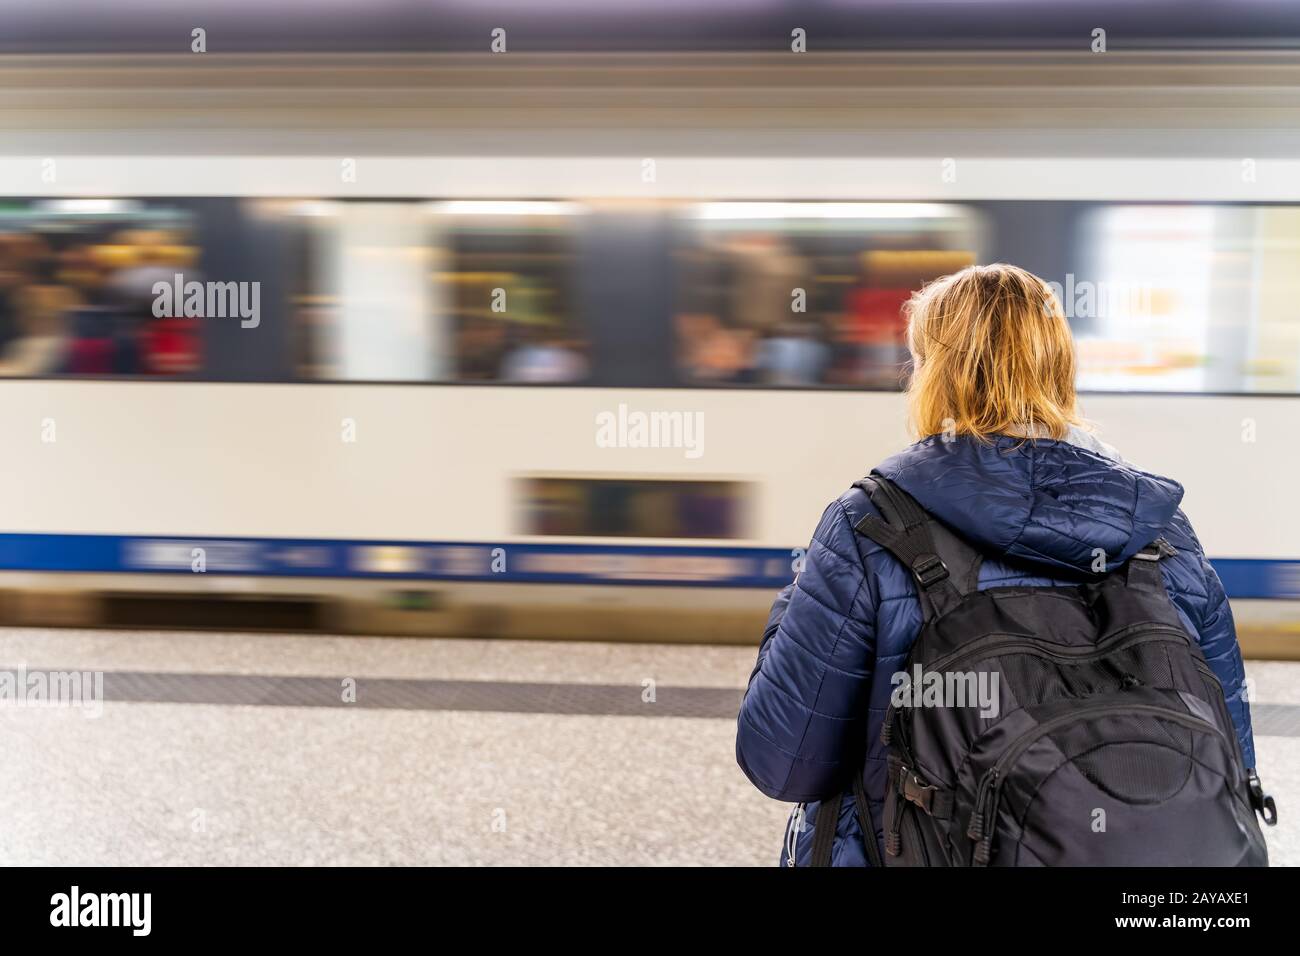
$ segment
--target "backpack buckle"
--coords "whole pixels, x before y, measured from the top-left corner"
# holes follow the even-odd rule
[[[938,555],[930,553],[917,556],[912,562],[911,569],[918,582],[923,588],[927,588],[949,577],[948,570]]]
[[[1134,554],[1133,558],[1146,561],[1157,562],[1163,558],[1176,556],[1179,552],[1163,538],[1158,538]]]
[[[916,773],[906,767],[901,767],[900,771],[899,788],[902,796],[919,807],[928,814],[932,814],[933,799],[938,787],[924,784]]]

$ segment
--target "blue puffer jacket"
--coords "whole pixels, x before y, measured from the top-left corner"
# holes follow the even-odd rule
[[[911,576],[895,558],[853,528],[865,513],[878,514],[865,492],[852,488],[827,508],[816,529],[801,572],[776,600],[739,716],[736,754],[741,767],[757,789],[777,800],[807,804],[804,831],[788,830],[782,865],[792,844],[797,865],[808,864],[819,801],[844,790],[852,772],[861,770],[877,840],[881,842],[886,757],[879,735],[894,673],[902,668],[923,619]],[[990,446],[962,436],[946,443],[935,436],[911,446],[876,469],[987,554],[979,575],[980,587],[1067,584],[1050,576],[1053,568],[1089,570],[1099,547],[1112,570],[1161,535],[1179,552],[1161,563],[1170,597],[1223,685],[1247,765],[1255,762],[1241,656],[1226,595],[1179,504],[1183,491],[1178,483],[1064,441],[1000,438]],[[852,799],[843,801],[832,858],[836,866],[868,865]]]

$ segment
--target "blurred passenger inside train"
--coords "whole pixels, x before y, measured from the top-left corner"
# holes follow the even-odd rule
[[[54,373],[62,367],[69,338],[67,324],[69,315],[83,301],[79,292],[59,279],[57,258],[41,244],[26,281],[13,296],[18,320],[16,327],[17,334],[0,356],[0,374],[8,376],[40,376]]]
[[[700,384],[750,381],[754,363],[755,334],[749,329],[726,328],[715,315],[706,312],[685,312],[676,317],[678,364],[688,381]]]
[[[778,387],[844,386],[895,390],[902,386],[907,359],[903,307],[915,287],[975,261],[970,251],[941,248],[942,237],[919,231],[890,236],[865,225],[833,230],[821,223],[760,232],[748,227],[720,239],[708,233],[697,235],[678,258],[682,278],[675,321],[678,371],[684,381],[695,384],[756,384]]]
[[[116,374],[141,374],[178,375],[196,371],[200,363],[200,319],[183,314],[175,305],[169,314],[158,315],[154,306],[157,296],[154,291],[156,283],[172,285],[177,274],[183,274],[186,281],[203,281],[196,267],[196,250],[183,244],[179,236],[164,230],[128,230],[117,234],[105,252],[120,255],[117,266],[106,279],[109,294],[118,311],[119,335],[130,342],[122,350],[114,369]]]
[[[92,224],[76,229],[62,229],[44,234],[35,230],[0,236],[0,376],[181,374],[198,370],[201,351],[198,319],[181,315],[154,316],[154,282],[171,282],[178,271],[192,272],[197,251],[185,245],[178,235],[160,230],[123,230],[110,234]]]
[[[577,343],[565,335],[562,329],[539,323],[519,326],[518,343],[505,355],[501,364],[500,377],[504,381],[518,383],[574,383],[583,380],[587,374],[587,365]]]
[[[753,232],[731,237],[724,243],[722,258],[729,285],[728,305],[731,324],[736,327],[748,329],[761,336],[771,335],[791,316],[791,303],[797,289],[807,289],[809,274],[808,264],[791,246],[785,238],[774,232]]]
[[[877,499],[857,484],[829,505],[814,532],[804,565],[775,602],[738,718],[737,761],[752,783],[770,798],[805,805],[791,816],[781,865],[807,865],[817,844],[831,866],[878,865],[886,859],[885,797],[942,811],[935,787],[897,774],[898,751],[881,740],[885,715],[924,620],[918,587],[961,586],[963,594],[996,588],[1057,590],[1126,567],[1140,551],[1169,596],[1160,606],[1199,646],[1221,689],[1232,726],[1245,768],[1256,765],[1241,655],[1225,591],[1179,505],[1184,491],[1177,481],[1141,470],[1096,436],[1081,418],[1075,395],[1075,346],[1060,302],[1046,282],[1016,267],[1000,265],[970,267],[927,285],[908,302],[908,343],[913,369],[907,391],[910,424],[918,440],[872,471],[906,493],[933,520],[980,555],[966,572],[928,576],[908,568],[865,530],[881,517]],[[829,844],[806,835],[825,807],[835,807]],[[852,442],[853,422],[835,423],[844,440]],[[936,555],[919,553],[911,568],[936,569],[918,562]],[[1123,689],[1145,680],[1128,674]]]
[[[808,264],[780,234],[748,231],[707,242],[684,258],[686,307],[677,314],[678,364],[683,377],[689,382],[745,384],[763,380],[773,384],[803,385],[818,383],[824,360],[817,327],[790,307],[797,290],[807,287]]]
[[[902,310],[914,287],[897,267],[889,269],[889,262],[897,261],[898,255],[880,251],[864,252],[860,257],[861,271],[859,280],[844,297],[842,334],[839,338],[841,353],[848,362],[847,383],[886,388],[899,388],[905,358],[905,321]],[[846,369],[840,365],[841,375]]]
[[[125,334],[119,320],[120,314],[109,291],[101,283],[84,290],[84,300],[69,312],[70,342],[61,372],[70,375],[94,376],[109,375],[136,368],[135,343],[130,335]]]
[[[814,322],[804,319],[793,318],[780,324],[758,347],[755,362],[758,378],[763,384],[784,387],[812,386],[821,383],[830,360],[830,349],[819,340],[819,330]]]

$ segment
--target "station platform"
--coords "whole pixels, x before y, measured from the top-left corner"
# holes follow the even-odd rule
[[[754,660],[754,648],[641,644],[0,628],[0,671],[102,673],[102,707],[0,703],[6,772],[0,775],[0,865],[775,865],[789,807],[766,799],[745,780],[733,758],[735,714]],[[1300,842],[1288,820],[1300,805],[1300,663],[1250,661],[1260,772],[1280,807],[1281,825],[1266,830],[1273,865],[1300,865]]]

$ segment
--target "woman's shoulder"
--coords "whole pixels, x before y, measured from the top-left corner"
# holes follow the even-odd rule
[[[879,546],[857,530],[857,526],[865,515],[880,516],[880,512],[873,503],[867,489],[862,485],[867,479],[860,479],[827,504],[813,533],[812,540],[836,555],[855,570],[867,574],[872,565],[872,554],[881,550]]]
[[[1174,591],[1181,592],[1198,603],[1210,599],[1210,586],[1208,566],[1203,547],[1189,519],[1182,509],[1178,509],[1160,536],[1174,548],[1176,553],[1169,558],[1167,581]]]
[[[852,528],[866,515],[880,516],[880,512],[873,502],[869,490],[872,479],[868,476],[854,482],[827,506],[827,514],[836,513]]]
[[[1182,509],[1178,508],[1174,513],[1161,536],[1171,545],[1180,551],[1191,552],[1199,556],[1203,553],[1201,544],[1188,517]]]

